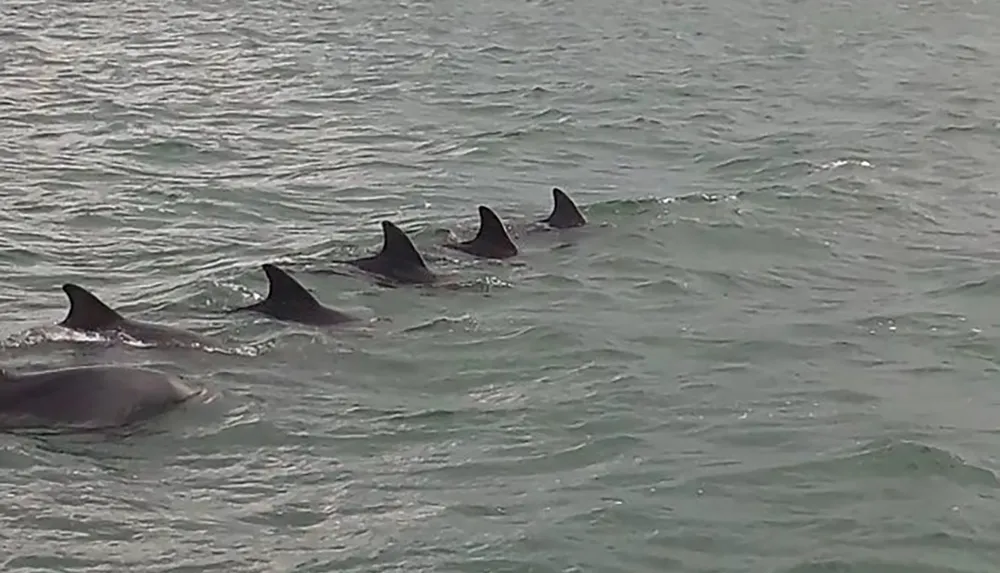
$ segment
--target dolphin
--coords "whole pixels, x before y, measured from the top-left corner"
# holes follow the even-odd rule
[[[586,220],[574,202],[561,188],[554,187],[552,191],[554,202],[553,212],[546,218],[541,220],[542,223],[546,223],[552,227],[562,229],[584,226],[586,224]]]
[[[127,426],[165,412],[200,393],[185,385],[176,378],[154,370],[132,367],[96,365],[58,369],[19,374],[0,369],[0,428],[15,429],[50,427],[71,427],[79,429],[103,429]]]
[[[62,288],[69,298],[70,306],[67,316],[59,325],[73,330],[95,332],[119,332],[146,343],[159,343],[189,345],[198,344],[206,347],[211,344],[206,338],[189,331],[173,327],[142,322],[126,318],[106,305],[93,294],[82,287],[71,283],[65,283]]]
[[[427,284],[434,283],[437,279],[436,274],[429,270],[423,258],[407,235],[398,226],[384,219],[381,223],[384,238],[382,249],[376,255],[345,261],[341,261],[370,273],[404,284]]]
[[[480,205],[478,209],[480,220],[480,227],[476,236],[471,240],[458,243],[447,243],[442,246],[483,258],[502,259],[512,257],[518,254],[518,248],[511,239],[505,227],[495,212],[488,207]]]
[[[332,308],[323,305],[296,280],[283,270],[273,264],[263,264],[262,267],[269,281],[269,292],[264,301],[247,306],[234,309],[228,312],[234,312],[247,310],[261,313],[280,320],[295,322],[312,325],[333,325],[353,321],[355,318]]]

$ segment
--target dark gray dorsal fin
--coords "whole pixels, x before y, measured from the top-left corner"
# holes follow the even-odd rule
[[[480,217],[480,227],[474,241],[486,241],[493,244],[515,246],[506,229],[496,213],[488,207],[479,205],[478,209]]]
[[[548,218],[541,220],[555,228],[569,228],[582,226],[586,224],[586,220],[573,201],[567,194],[558,187],[554,187],[552,191],[554,202],[554,207],[552,212]]]
[[[62,288],[69,298],[70,306],[67,316],[59,325],[72,329],[87,330],[98,330],[113,327],[125,319],[116,311],[112,309],[87,290],[75,284],[65,283]]]
[[[302,286],[297,280],[290,276],[287,272],[272,264],[263,264],[262,267],[269,280],[269,291],[264,303],[274,305],[320,306],[315,297]]]
[[[485,206],[479,206],[480,226],[478,233],[471,243],[475,245],[480,245],[496,255],[512,256],[517,254],[518,250],[498,216],[493,210]]]
[[[384,238],[383,246],[376,258],[381,259],[389,259],[397,263],[401,263],[415,266],[426,269],[426,265],[422,257],[408,236],[398,227],[390,221],[385,220],[381,222]]]

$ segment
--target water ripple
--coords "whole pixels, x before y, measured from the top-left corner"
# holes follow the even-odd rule
[[[982,571],[994,562],[996,311],[996,174],[997,10],[992,3],[848,4],[526,2],[515,5],[417,1],[315,4],[299,1],[89,3],[19,0],[0,5],[0,209],[4,364],[18,368],[137,361],[197,380],[212,398],[165,418],[139,436],[10,436],[0,446],[3,570],[276,571]],[[223,341],[213,352],[152,347],[58,329],[67,304],[59,283],[82,283],[131,317],[193,329]],[[318,299],[365,318],[357,327],[319,329],[221,311],[264,295],[263,261],[287,265]],[[378,249],[380,219],[402,224],[448,288],[385,289],[331,262]],[[489,263],[441,249],[442,230],[473,233],[476,203],[493,206],[510,226],[521,252],[514,263]],[[555,185],[570,191],[591,223],[583,229],[539,231]]]

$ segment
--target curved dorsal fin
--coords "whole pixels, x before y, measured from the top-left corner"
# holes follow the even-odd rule
[[[434,282],[437,277],[433,272],[429,270],[423,258],[407,235],[393,223],[384,219],[381,223],[383,234],[383,243],[379,252],[374,255],[341,262],[353,265],[367,272],[391,279],[392,281],[409,284],[429,284]]]
[[[554,202],[554,207],[552,212],[547,218],[542,221],[556,228],[569,228],[582,226],[586,224],[586,220],[574,202],[564,191],[555,186],[552,191]]]
[[[125,320],[120,314],[106,305],[93,294],[82,287],[71,283],[65,283],[62,288],[69,298],[70,306],[67,316],[59,325],[72,329],[85,330],[98,330],[112,327]]]
[[[269,281],[269,292],[263,304],[282,305],[311,306],[319,306],[318,300],[295,279],[286,272],[275,265],[266,263],[262,267]]]
[[[388,220],[383,220],[381,224],[383,231],[384,239],[383,246],[376,258],[381,259],[390,259],[398,263],[403,263],[426,269],[426,265],[422,257],[408,236],[398,227]]]
[[[517,248],[510,237],[505,227],[496,213],[488,207],[480,205],[478,209],[480,217],[480,228],[474,240],[476,242],[484,241],[496,246],[501,247],[516,254]]]
[[[481,257],[500,259],[512,257],[518,254],[518,249],[511,239],[505,227],[495,212],[488,207],[480,205],[478,209],[480,220],[480,226],[477,234],[474,239],[463,243],[444,245],[448,247]]]

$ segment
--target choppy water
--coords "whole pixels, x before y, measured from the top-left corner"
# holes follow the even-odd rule
[[[954,0],[900,3],[796,1],[366,2],[16,1],[0,3],[0,248],[3,366],[22,370],[86,363],[146,364],[185,376],[214,395],[211,401],[173,413],[128,439],[5,435],[0,442],[0,569],[6,572],[66,571],[861,572],[993,572],[1000,562],[998,388],[1000,149],[1000,3]],[[130,316],[190,328],[220,339],[217,351],[133,347],[85,340],[51,325],[64,317],[66,280],[90,288]],[[508,263],[485,263],[440,248],[441,228],[471,235],[478,203],[491,205],[513,226],[546,215],[553,185],[569,190],[593,224],[583,230],[519,235],[520,257]],[[315,274],[332,260],[375,250],[384,217],[410,232],[435,269],[461,279],[463,289],[385,289],[356,277]],[[324,302],[366,318],[360,326],[325,330],[219,313],[265,292],[261,262],[285,263]]]

